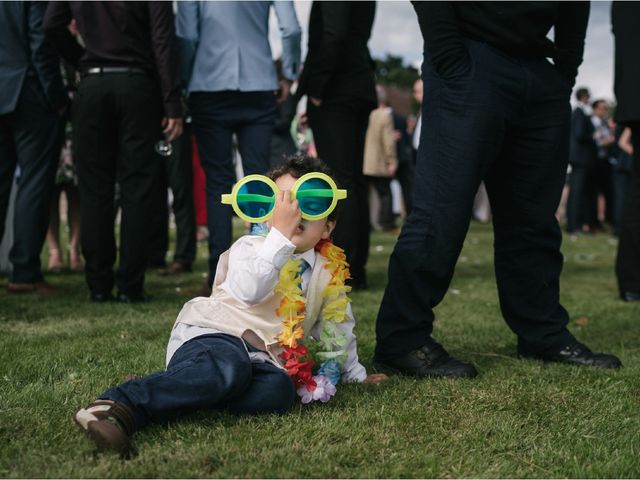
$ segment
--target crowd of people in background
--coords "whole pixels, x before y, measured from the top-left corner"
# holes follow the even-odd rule
[[[346,250],[354,289],[367,288],[366,268],[372,227],[399,235],[398,210],[406,217],[412,212],[416,160],[423,120],[420,103],[431,86],[418,78],[412,88],[415,115],[403,116],[394,107],[384,86],[377,85],[368,45],[375,14],[375,2],[314,2],[310,12],[308,54],[301,59],[301,30],[293,2],[154,2],[135,4],[88,2],[2,2],[0,9],[0,119],[2,159],[0,166],[0,241],[3,233],[12,184],[16,183],[9,259],[12,268],[7,288],[10,293],[51,293],[40,266],[40,253],[46,237],[50,272],[84,271],[92,301],[148,302],[143,279],[148,268],[159,268],[162,276],[190,272],[196,257],[196,239],[208,241],[209,273],[201,294],[209,293],[219,258],[232,242],[232,209],[220,203],[220,196],[230,191],[239,174],[264,173],[291,153],[302,152],[325,159],[340,186],[349,191],[333,241]],[[632,184],[633,148],[631,127],[615,123],[608,101],[591,99],[588,89],[578,88],[571,124],[570,168],[558,216],[566,217],[566,229],[570,234],[620,232],[626,195]],[[282,42],[282,56],[274,63],[269,45],[268,17],[275,10]],[[172,260],[168,264],[170,207],[166,197],[169,188],[177,239]],[[477,219],[488,220],[488,198],[482,185],[473,211]],[[67,254],[60,240],[61,213],[69,227]],[[172,145],[162,153],[157,147],[164,141]],[[62,192],[67,212],[58,209]],[[401,189],[399,197],[391,182],[394,178]],[[115,236],[115,222],[119,222],[119,242]]]
[[[566,228],[569,234],[594,233],[603,232],[607,226],[616,234],[622,218],[623,203],[630,179],[633,147],[630,141],[630,128],[616,124],[610,113],[610,104],[602,98],[591,102],[589,90],[585,88],[577,88],[575,95],[577,105],[572,114],[571,130],[570,167],[568,174],[568,196],[566,208]]]

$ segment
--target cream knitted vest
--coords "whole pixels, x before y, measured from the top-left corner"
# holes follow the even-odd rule
[[[278,359],[278,355],[282,350],[276,338],[282,328],[282,320],[275,312],[279,305],[282,295],[272,292],[258,304],[250,305],[237,300],[220,287],[227,276],[229,251],[225,251],[219,258],[211,296],[195,298],[185,304],[175,322],[215,329],[228,334],[241,337],[256,348],[267,351],[276,362],[281,363]],[[303,325],[305,338],[319,319],[323,304],[322,294],[331,279],[331,273],[325,268],[326,259],[316,252],[316,258],[306,293],[306,310]],[[264,237],[256,236],[250,238],[257,246],[264,241]]]

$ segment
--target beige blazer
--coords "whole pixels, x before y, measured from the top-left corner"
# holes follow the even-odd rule
[[[364,157],[363,173],[368,176],[381,177],[391,177],[388,170],[389,166],[398,164],[395,142],[393,136],[393,123],[392,114],[390,109],[381,107],[374,110],[370,113],[368,128],[366,133]]]

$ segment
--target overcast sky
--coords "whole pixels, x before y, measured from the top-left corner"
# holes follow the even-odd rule
[[[404,57],[407,62],[419,66],[422,60],[422,39],[414,10],[408,1],[378,1],[375,20],[369,46],[373,57],[381,57],[388,53]],[[591,89],[594,99],[602,97],[610,100],[614,99],[612,86],[613,78],[613,39],[610,26],[610,1],[597,2],[591,2],[591,13],[587,32],[584,61],[579,71],[577,86],[587,86]],[[311,3],[306,1],[296,0],[294,3],[303,32],[303,54],[306,54],[308,21]],[[271,25],[271,43],[276,56],[281,50],[276,19],[272,14]]]

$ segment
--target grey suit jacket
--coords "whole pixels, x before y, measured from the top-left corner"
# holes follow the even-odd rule
[[[30,75],[37,80],[42,89],[43,96],[42,101],[53,109],[60,109],[67,101],[67,96],[61,78],[59,57],[51,45],[45,39],[42,29],[42,22],[47,4],[46,2],[8,2],[0,1],[0,115],[15,111],[25,78]]]

